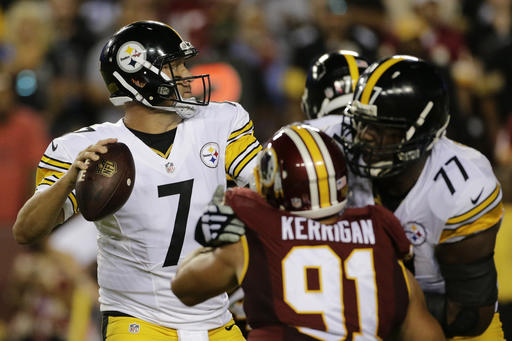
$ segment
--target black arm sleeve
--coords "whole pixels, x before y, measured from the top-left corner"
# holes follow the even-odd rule
[[[427,306],[432,315],[440,322],[445,332],[448,337],[469,335],[467,332],[473,330],[479,319],[479,307],[493,305],[497,299],[497,275],[492,253],[487,257],[468,264],[448,264],[440,263],[440,269],[445,281],[445,286],[446,294],[425,293],[427,302]],[[461,305],[461,309],[452,323],[448,325],[446,321],[446,298]]]

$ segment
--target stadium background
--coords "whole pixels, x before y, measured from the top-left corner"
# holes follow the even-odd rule
[[[306,71],[311,61],[321,53],[341,49],[356,50],[371,62],[391,54],[411,54],[429,60],[440,67],[449,82],[452,118],[448,136],[482,151],[492,163],[502,183],[507,212],[498,239],[496,250],[502,317],[506,334],[511,338],[512,316],[512,120],[512,0],[256,0],[0,0],[0,189],[0,340],[98,340],[97,291],[95,280],[95,227],[78,218],[59,228],[50,237],[35,245],[24,247],[16,245],[11,235],[11,227],[18,209],[34,190],[34,173],[38,160],[51,138],[96,122],[117,120],[122,114],[110,105],[98,68],[99,53],[108,36],[124,25],[137,20],[155,19],[168,23],[201,51],[192,65],[192,72],[210,73],[213,83],[213,99],[239,101],[249,111],[255,124],[256,135],[262,143],[281,125],[304,119],[299,107]]]

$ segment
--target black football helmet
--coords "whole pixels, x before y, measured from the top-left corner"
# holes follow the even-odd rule
[[[256,189],[266,200],[273,207],[286,210],[305,217],[314,218],[321,218],[333,215],[344,209],[346,203],[347,189],[347,169],[342,152],[334,140],[316,128],[302,124],[283,127],[267,142],[259,155],[257,164],[255,168],[255,181]]]
[[[306,115],[308,119],[314,119],[334,113],[341,113],[352,99],[354,89],[360,74],[365,70],[368,65],[367,61],[359,56],[357,52],[342,50],[324,54],[313,63],[308,72],[304,92],[302,97],[301,106],[302,110]]]
[[[198,50],[194,48],[190,42],[184,41],[178,33],[168,25],[154,21],[139,21],[125,26],[112,36],[103,48],[100,58],[100,71],[111,95],[110,100],[115,105],[122,105],[131,101],[136,101],[148,107],[162,110],[175,112],[183,118],[187,118],[193,116],[198,105],[208,105],[210,98],[210,79],[208,74],[180,78],[175,78],[171,67],[171,78],[161,70],[164,66],[177,59],[188,59],[198,54]],[[200,99],[193,97],[184,99],[178,90],[177,81],[191,81],[202,82],[202,95]]]
[[[341,133],[346,137],[343,143],[347,160],[352,170],[359,175],[372,178],[382,178],[399,174],[410,164],[418,160],[432,149],[435,142],[446,133],[446,129],[449,122],[447,87],[443,79],[434,66],[420,59],[410,56],[396,55],[382,60],[368,67],[358,81],[353,101],[344,112],[350,119],[351,133]],[[394,131],[396,143],[378,143],[377,138],[370,142],[365,135],[370,129],[381,137],[385,131]]]

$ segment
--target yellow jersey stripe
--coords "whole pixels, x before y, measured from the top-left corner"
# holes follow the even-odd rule
[[[346,60],[349,67],[349,70],[352,81],[352,91],[354,91],[356,86],[356,83],[359,77],[359,69],[357,65],[357,63],[354,56],[350,55],[344,54],[344,56]]]
[[[227,145],[225,153],[226,153],[225,166],[226,172],[230,172],[229,171],[238,157],[244,153],[253,143],[257,142],[256,138],[252,135],[245,135]]]
[[[66,169],[66,170],[70,168],[72,163],[60,161],[49,157],[47,155],[43,154],[41,161],[42,162],[55,167]]]
[[[155,153],[164,158],[167,159],[171,151],[173,144],[171,144],[165,154],[158,150],[150,147]]]
[[[68,194],[68,198],[69,198],[73,206],[73,210],[75,214],[78,213],[78,205],[76,197],[74,193],[72,192]]]
[[[500,192],[500,186],[498,183],[495,189],[481,204],[467,212],[455,217],[449,218],[445,225],[451,225],[463,222],[464,221],[473,217],[481,212],[486,208],[493,203],[498,196]]]
[[[228,138],[228,141],[250,130],[253,128],[253,123],[251,119],[248,123],[241,128],[231,133]]]
[[[55,181],[50,179],[43,179],[40,183],[39,185],[43,184],[47,184],[51,186],[52,185],[56,182]]]
[[[490,228],[500,221],[504,213],[503,203],[502,205],[501,201],[497,206],[487,213],[475,221],[466,225],[461,226],[454,230],[443,230],[440,239],[440,243],[444,242],[451,238],[470,235]]]
[[[361,96],[361,104],[368,104],[374,87],[377,82],[384,73],[386,71],[395,64],[405,59],[401,57],[391,58],[386,61],[377,68],[370,76],[365,87]]]
[[[409,294],[409,297],[411,297],[411,289],[407,272],[402,260],[398,260],[398,263],[402,270],[403,275],[405,280],[407,289]]]
[[[59,178],[65,173],[58,171],[39,167],[37,168],[36,177],[36,186],[37,186],[42,183],[43,180],[48,177],[53,176]]]
[[[238,165],[235,169],[233,173],[233,176],[236,178],[245,167],[258,153],[258,152],[262,150],[262,146],[261,145],[257,145],[259,146],[257,147],[244,158]]]
[[[244,279],[248,269],[249,263],[249,257],[250,253],[249,252],[249,248],[247,240],[247,238],[244,234],[240,239],[242,244],[244,257],[243,262],[243,267],[241,272],[238,278],[238,284],[241,285]]]
[[[317,176],[318,189],[319,191],[320,207],[326,207],[331,205],[330,199],[330,195],[328,179],[328,174],[326,166],[319,147],[314,139],[311,135],[307,130],[297,126],[290,127],[299,135],[305,144],[308,151],[312,159]]]

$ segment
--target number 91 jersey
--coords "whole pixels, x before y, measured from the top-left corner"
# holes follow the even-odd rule
[[[489,161],[479,152],[474,149],[457,143],[443,136],[435,145],[416,183],[394,212],[401,222],[406,234],[414,247],[414,274],[423,290],[434,292],[444,293],[444,280],[441,274],[434,254],[436,245],[443,243],[451,243],[459,241],[490,228],[499,222],[503,216],[502,194],[500,186],[493,172]]]
[[[245,110],[238,104],[223,102],[201,107],[197,115],[178,124],[172,148],[164,155],[158,154],[130,131],[121,120],[116,123],[105,123],[91,126],[55,139],[46,151],[39,165],[38,176],[38,190],[43,190],[57,180],[69,167],[80,151],[102,139],[114,137],[128,146],[133,156],[136,170],[136,178],[131,196],[123,207],[112,215],[95,222],[97,229],[98,257],[98,282],[100,286],[101,311],[118,311],[155,324],[175,329],[203,330],[217,328],[230,321],[232,315],[227,311],[228,299],[225,293],[193,307],[184,306],[170,290],[170,283],[175,273],[179,260],[200,246],[194,239],[194,226],[219,184],[226,185],[226,173],[242,185],[250,180],[255,156],[262,147],[253,136],[253,124]],[[67,219],[77,209],[73,190],[64,207]]]
[[[403,321],[408,305],[408,290],[405,270],[400,259],[409,254],[411,247],[397,219],[387,210],[380,206],[368,206],[360,208],[349,208],[333,225],[327,225],[271,207],[255,192],[238,188],[226,192],[226,201],[246,225],[246,238],[242,238],[245,255],[244,275],[239,279],[245,294],[244,307],[251,330],[248,340],[284,341],[349,339],[362,341],[384,339]]]

